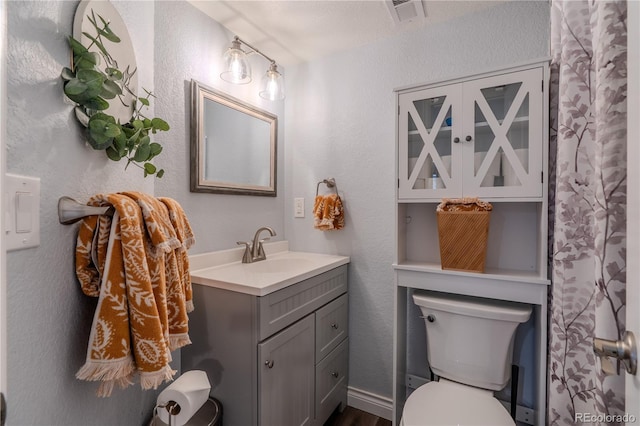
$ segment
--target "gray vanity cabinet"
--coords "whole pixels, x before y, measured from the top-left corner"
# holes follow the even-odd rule
[[[181,366],[183,371],[198,369],[206,371],[212,386],[211,395],[222,402],[224,426],[321,426],[338,406],[346,407],[348,371],[348,325],[347,264],[263,296],[259,296],[193,283],[195,310],[190,316],[190,335],[193,343],[182,349]]]

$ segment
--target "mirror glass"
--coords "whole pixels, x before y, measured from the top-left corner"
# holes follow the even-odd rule
[[[191,191],[251,195],[276,196],[276,165],[277,117],[270,113],[192,80]]]

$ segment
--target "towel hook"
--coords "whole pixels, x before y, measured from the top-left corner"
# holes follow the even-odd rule
[[[334,188],[336,195],[338,195],[338,190],[336,182],[334,178],[328,178],[330,179],[325,179],[317,183],[316,196],[317,196],[319,192],[319,188],[320,184],[324,183],[328,188]]]
[[[87,216],[98,215],[105,215],[112,216],[115,210],[113,206],[91,206],[85,205],[67,196],[59,197],[58,206],[59,223],[66,225],[72,224]]]

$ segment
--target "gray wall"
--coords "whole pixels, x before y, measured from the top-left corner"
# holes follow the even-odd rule
[[[286,213],[294,197],[305,197],[308,206],[315,194],[316,183],[326,177],[335,177],[345,204],[346,224],[344,230],[333,233],[313,230],[311,217],[287,220],[287,237],[292,249],[350,255],[352,260],[350,267],[350,386],[390,398],[392,393],[393,308],[394,288],[392,264],[394,260],[395,138],[395,103],[394,88],[473,74],[549,56],[549,6],[547,2],[519,1],[505,4],[467,16],[293,67],[288,70],[288,87],[286,140],[298,142],[286,146]]]

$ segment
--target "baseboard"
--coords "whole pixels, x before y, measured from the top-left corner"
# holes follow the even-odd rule
[[[392,420],[393,408],[393,402],[391,398],[385,397],[360,389],[352,387],[348,387],[347,400],[347,405],[388,420]]]

